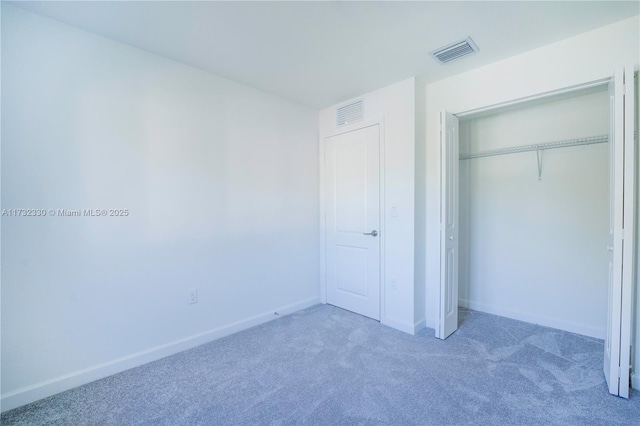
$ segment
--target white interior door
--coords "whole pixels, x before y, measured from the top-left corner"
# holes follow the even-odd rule
[[[436,329],[436,338],[445,339],[458,329],[458,296],[459,222],[459,127],[458,118],[447,112],[441,112],[441,213],[440,217],[441,229],[441,244],[439,325]]]
[[[610,233],[608,249],[609,253],[609,285],[607,326],[604,349],[604,372],[610,393],[627,399],[629,395],[629,381],[631,330],[631,317],[634,271],[635,180],[634,91],[634,78],[633,67],[616,70],[613,80],[609,83],[610,106]]]
[[[327,276],[326,291],[328,303],[380,321],[380,187],[379,126],[375,125],[327,138],[325,151],[326,185],[326,269]]]

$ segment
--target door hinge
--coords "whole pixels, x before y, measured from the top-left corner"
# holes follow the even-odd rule
[[[618,378],[619,378],[623,377],[621,375],[621,368],[619,365],[618,370]]]

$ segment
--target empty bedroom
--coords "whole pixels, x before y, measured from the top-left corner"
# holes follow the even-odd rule
[[[50,425],[405,424],[554,425],[615,424],[640,425],[640,338],[638,82],[640,63],[640,4],[636,1],[290,1],[0,1],[0,221],[0,424],[5,425]]]

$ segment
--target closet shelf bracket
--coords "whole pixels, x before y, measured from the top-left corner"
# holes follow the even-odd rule
[[[537,157],[538,173],[538,181],[541,181],[542,165],[542,156],[543,150],[537,149],[539,150],[536,150]]]

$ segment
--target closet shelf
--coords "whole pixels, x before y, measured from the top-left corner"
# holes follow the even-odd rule
[[[535,144],[502,148],[482,151],[472,153],[460,154],[459,159],[462,160],[501,155],[525,152],[568,147],[604,143],[608,143],[608,135],[602,135],[598,136],[557,141],[540,144]]]

